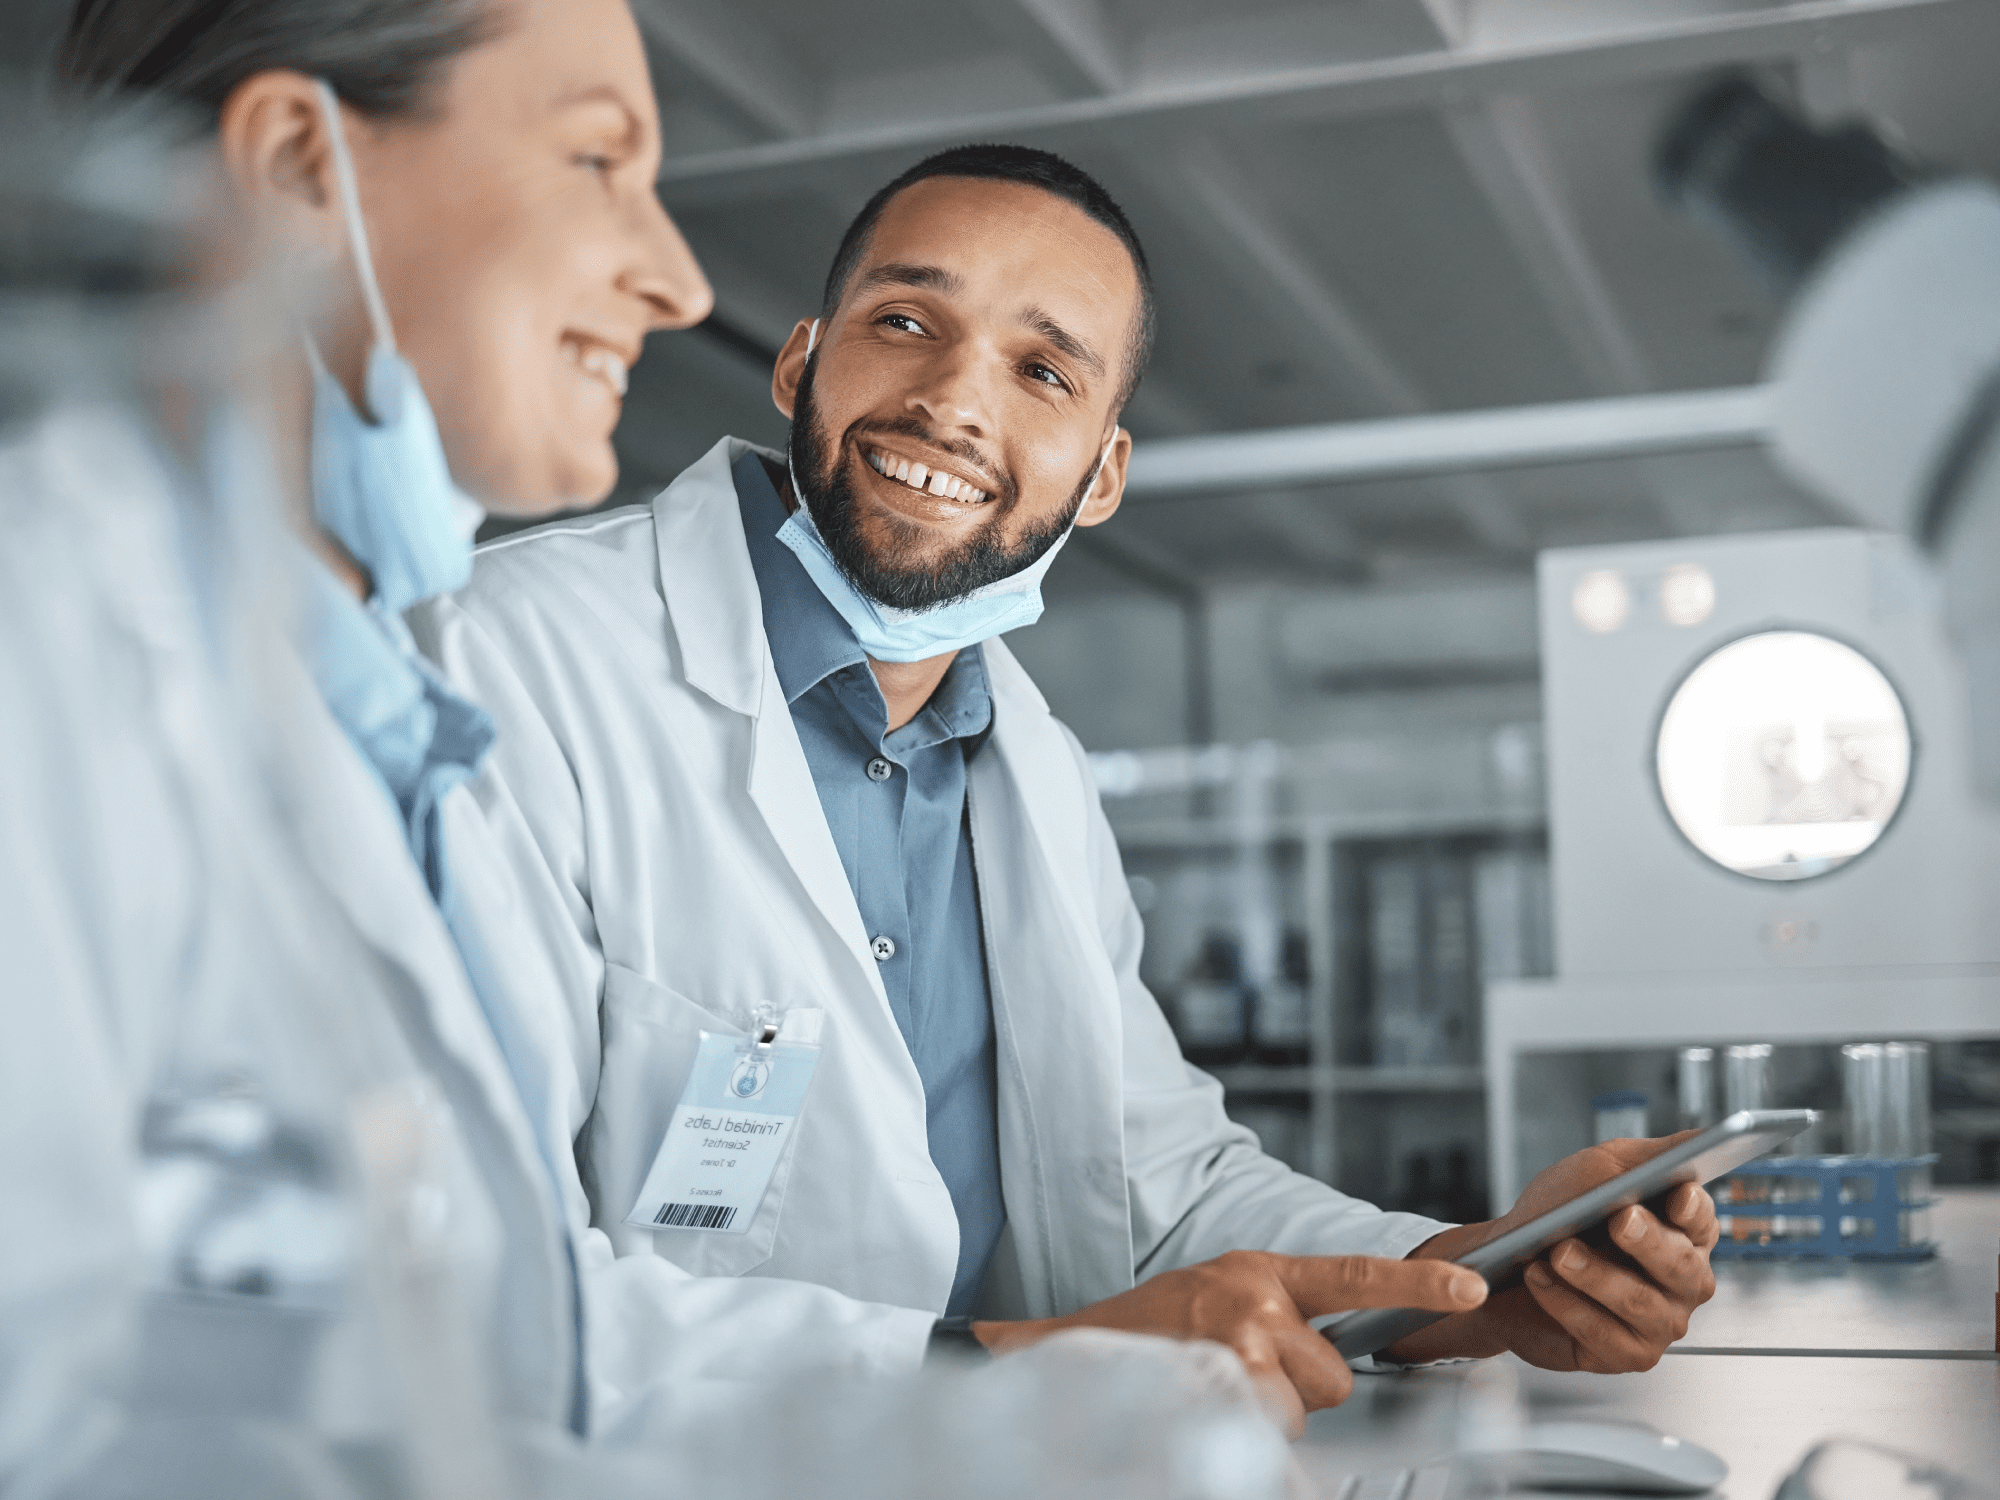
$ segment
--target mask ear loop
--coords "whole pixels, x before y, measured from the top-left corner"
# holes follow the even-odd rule
[[[338,99],[330,84],[323,79],[313,81],[328,128],[338,193],[367,313],[376,343],[394,353],[396,344],[390,319],[378,285],[364,223],[355,174],[347,143]]]

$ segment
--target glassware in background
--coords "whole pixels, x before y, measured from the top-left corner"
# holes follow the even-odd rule
[[[1680,1050],[1677,1059],[1678,1130],[1705,1128],[1718,1120],[1715,1052],[1711,1047],[1685,1047]]]
[[[1732,1045],[1725,1049],[1723,1065],[1724,1114],[1732,1114],[1746,1110],[1763,1110],[1772,1108],[1771,1066],[1773,1047],[1766,1043]]]
[[[1237,939],[1224,931],[1211,931],[1204,939],[1202,949],[1173,997],[1176,1028],[1186,1059],[1200,1066],[1217,1066],[1241,1060],[1246,1047],[1248,996],[1242,979],[1241,950]]]
[[[1251,1002],[1251,1028],[1255,1060],[1268,1065],[1297,1065],[1310,1060],[1309,998],[1310,973],[1307,935],[1301,930],[1292,927],[1284,932],[1279,974],[1258,989]]]
[[[1843,1089],[1847,1120],[1847,1150],[1852,1155],[1881,1159],[1923,1157],[1931,1152],[1931,1093],[1928,1043],[1919,1042],[1853,1043],[1841,1048]],[[1902,1174],[1900,1194],[1906,1203],[1929,1198],[1930,1168],[1917,1166]]]
[[[1622,1139],[1642,1139],[1648,1137],[1648,1096],[1642,1092],[1626,1090],[1602,1092],[1593,1098],[1595,1140],[1599,1143]]]

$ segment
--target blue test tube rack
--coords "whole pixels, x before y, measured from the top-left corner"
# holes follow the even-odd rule
[[[1709,1186],[1725,1230],[1712,1255],[1717,1259],[1841,1258],[1858,1260],[1913,1261],[1934,1258],[1936,1241],[1911,1235],[1905,1226],[1935,1201],[1927,1193],[1931,1170],[1938,1158],[1933,1154],[1906,1158],[1869,1158],[1848,1156],[1767,1158],[1743,1166]]]

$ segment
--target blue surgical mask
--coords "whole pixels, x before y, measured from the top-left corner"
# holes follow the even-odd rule
[[[1026,568],[957,599],[923,610],[902,610],[879,602],[857,588],[840,567],[809,513],[794,469],[790,470],[796,508],[776,536],[795,555],[824,597],[851,628],[864,651],[877,661],[909,663],[951,653],[1036,622],[1043,612],[1041,581],[1074,530],[1074,520],[1058,541]],[[1115,440],[1115,434],[1102,453],[1085,493],[1097,483]],[[808,358],[816,343],[816,319],[809,333]]]
[[[363,384],[367,413],[360,413],[308,340],[314,383],[312,475],[316,519],[371,576],[377,606],[398,614],[422,599],[464,587],[471,575],[472,537],[484,512],[453,484],[433,413],[412,368],[399,353],[376,279],[337,97],[323,80],[316,84],[329,131],[339,196],[373,337]]]

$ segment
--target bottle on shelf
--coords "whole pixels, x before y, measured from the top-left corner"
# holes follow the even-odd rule
[[[1309,987],[1310,975],[1308,940],[1304,931],[1289,927],[1284,934],[1278,975],[1257,990],[1252,1000],[1251,1017],[1253,1052],[1256,1061],[1272,1066],[1299,1065],[1310,1061]]]
[[[1246,1050],[1248,994],[1243,983],[1240,944],[1233,935],[1220,930],[1207,933],[1200,951],[1174,996],[1173,1020],[1185,1057],[1199,1066],[1217,1066],[1241,1061]]]

